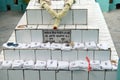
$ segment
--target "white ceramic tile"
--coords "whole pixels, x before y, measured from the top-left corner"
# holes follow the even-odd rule
[[[19,50],[4,50],[4,54],[5,60],[13,60],[20,59],[19,54]]]
[[[43,24],[53,24],[54,23],[54,19],[53,18],[46,10],[42,10],[43,22]]]
[[[82,42],[86,42],[93,41],[98,42],[99,38],[98,40],[99,36],[99,31],[97,30],[82,30],[82,35],[83,33],[82,37],[83,36],[82,40],[83,38]]]
[[[9,78],[8,80],[24,80],[23,77],[23,70],[8,70],[8,74]]]
[[[77,42],[81,42],[82,38],[82,35],[81,30],[71,30],[71,41]]]
[[[71,71],[60,71],[56,73],[57,80],[72,80],[71,77],[72,79],[71,75]]]
[[[56,80],[55,77],[55,71],[40,71],[40,74],[41,80]]]
[[[110,54],[111,56],[110,52],[111,54],[110,50],[105,50],[107,51],[95,51],[95,60],[101,60],[105,61],[106,60],[110,60]]]
[[[42,30],[31,30],[31,38],[32,40],[30,41],[35,42],[43,42]]]
[[[27,16],[28,24],[42,24],[42,17],[41,10],[36,10],[38,9],[34,10],[30,9],[32,10],[27,10]]]
[[[31,42],[31,39],[30,30],[16,30],[16,42],[21,43],[27,43]]]
[[[8,80],[8,77],[7,70],[0,70],[0,80]]]
[[[52,59],[55,60],[61,61],[61,56],[62,58],[61,51],[62,50],[51,50],[52,55]]]
[[[35,61],[35,55],[34,50],[20,50],[20,59],[27,60],[31,60]]]
[[[89,74],[89,80],[97,80],[95,79],[100,80],[104,80],[105,74],[105,72],[103,71],[90,71]]]
[[[46,60],[44,61],[51,59],[51,57],[50,50],[36,50],[36,60]]]
[[[116,72],[118,71],[106,71],[106,75],[105,80],[117,80],[117,74],[120,74]]]
[[[86,71],[73,71],[73,80],[88,80],[88,72]]]
[[[83,9],[79,9],[77,10],[73,10],[74,15],[74,19],[72,20],[74,20],[74,24],[87,24],[87,9],[85,10],[86,9],[81,10]]]
[[[77,60],[77,50],[65,50],[63,51],[62,52],[62,60],[68,61],[72,61]]]
[[[93,51],[84,51],[78,50],[78,60],[86,60],[86,56],[91,60],[93,60]]]
[[[70,11],[68,11],[66,15],[61,19],[61,23],[59,24],[73,24],[73,21],[72,14],[73,16],[72,11],[71,9]]]
[[[24,80],[40,80],[39,77],[39,71],[35,70],[24,70]]]

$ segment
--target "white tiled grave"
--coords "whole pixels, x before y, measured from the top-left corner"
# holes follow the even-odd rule
[[[96,43],[96,44],[100,44],[104,43],[107,44],[111,48],[107,49],[101,49],[97,48],[91,49],[85,48],[81,49],[77,49],[63,50],[62,49],[56,50],[58,49],[54,50],[48,48],[44,48],[44,49],[38,47],[16,48],[15,47],[9,48],[4,47],[3,51],[1,53],[0,60],[21,60],[28,61],[26,60],[31,60],[35,61],[40,60],[44,61],[51,60],[66,61],[70,62],[72,61],[81,60],[85,61],[86,60],[86,56],[91,60],[96,60],[105,61],[109,60],[115,62],[114,64],[117,65],[118,60],[118,56],[111,37],[107,26],[99,6],[94,0],[76,0],[76,3],[72,6],[70,10],[65,17],[63,17],[59,26],[57,30],[55,31],[53,30],[53,26],[54,20],[46,11],[45,9],[41,8],[41,6],[38,2],[37,0],[31,0],[28,5],[27,10],[22,17],[8,41],[9,42],[15,42],[24,44],[29,44],[33,42],[41,42],[39,43],[47,42],[47,40],[50,40],[50,36],[49,38],[45,37],[47,35],[52,36],[56,36],[54,35],[46,34],[46,35],[43,33],[60,32],[68,32],[72,33],[70,34],[65,35],[70,37],[64,39],[69,42],[79,42],[85,44],[86,42],[90,42],[92,41]],[[90,71],[82,70],[73,71],[69,70],[49,70],[23,69],[0,69],[0,80],[17,80],[19,76],[19,80],[34,80],[32,79],[39,80],[77,80],[81,79],[88,80],[94,80],[98,79],[103,80],[116,80],[116,69],[114,70],[94,70]],[[53,2],[56,4],[51,5],[51,8],[58,12],[63,8],[63,2],[61,6],[56,1]],[[63,38],[60,38],[56,37],[55,39],[54,37],[54,41],[59,43],[59,42],[63,44],[65,42],[62,42],[58,41]]]

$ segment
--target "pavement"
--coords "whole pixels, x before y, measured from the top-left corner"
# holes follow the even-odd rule
[[[19,21],[23,14],[23,12],[15,12],[10,11],[6,12],[0,12],[0,52],[2,49],[2,44],[6,42],[9,38],[14,29]],[[114,10],[106,13],[105,11],[103,14],[104,16],[109,29],[114,43],[118,54],[120,58],[120,9],[116,10]]]

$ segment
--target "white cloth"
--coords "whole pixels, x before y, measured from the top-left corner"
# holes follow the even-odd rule
[[[40,46],[42,48],[49,49],[50,47],[50,42],[46,43],[41,43]]]
[[[30,61],[25,61],[23,65],[23,68],[26,69],[34,69],[34,61],[32,60],[28,60]]]
[[[69,69],[72,70],[80,70],[80,62],[78,61],[72,61],[71,63],[70,61]]]
[[[101,65],[99,66],[101,66],[103,70],[111,70],[112,68],[111,61],[109,60],[107,61],[101,61]]]
[[[93,41],[89,42],[85,42],[85,47],[88,49],[97,49],[96,43]]]
[[[12,68],[15,69],[21,69],[23,66],[24,61],[22,60],[14,60],[12,64]]]
[[[36,61],[35,68],[36,69],[46,69],[47,63],[46,65],[46,61],[38,61],[40,60]]]
[[[30,46],[30,45],[26,43],[17,43],[20,45],[16,48],[23,48],[23,49],[31,47]]]
[[[62,45],[63,44],[56,43],[52,43],[50,48],[53,50],[57,49],[61,49]]]
[[[100,61],[96,60],[92,60],[91,62],[90,60],[90,65],[93,71],[94,70],[100,70],[101,69],[100,65]]]
[[[71,47],[68,43],[68,46],[65,42],[64,44],[62,44],[61,50],[71,50],[72,49],[72,45]]]
[[[87,61],[79,60],[79,64],[80,70],[87,70],[88,66],[88,62]]]
[[[67,70],[68,70],[69,66],[69,62],[65,61],[58,61],[58,69]]]
[[[84,49],[85,47],[84,43],[80,43],[74,42],[74,47],[72,48],[77,49]]]
[[[53,70],[57,69],[57,60],[48,60],[47,63],[47,69],[52,69]]]
[[[2,69],[7,69],[11,68],[12,64],[12,61],[3,61],[2,65],[1,66]]]
[[[97,46],[99,49],[103,49],[106,50],[110,48],[107,43],[101,43],[97,44]]]
[[[40,42],[32,42],[29,44],[31,48],[39,48],[41,44]]]

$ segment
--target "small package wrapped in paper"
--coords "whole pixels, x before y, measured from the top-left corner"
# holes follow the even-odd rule
[[[12,65],[12,61],[3,61],[1,65],[1,68],[4,69],[10,69]]]
[[[93,41],[89,42],[85,42],[85,47],[88,49],[97,49],[96,43]]]
[[[72,48],[73,47],[69,45],[71,44],[65,43],[63,44],[62,45],[61,50],[71,50]]]
[[[68,70],[69,66],[69,62],[65,61],[58,61],[58,68],[56,69],[63,70]]]
[[[71,63],[70,61],[69,69],[72,70],[80,70],[80,61],[72,61]]]
[[[24,61],[22,60],[14,60],[12,64],[12,68],[15,69],[21,69],[23,66]]]
[[[49,49],[50,47],[50,42],[46,43],[41,43],[40,46],[42,48]]]
[[[34,61],[32,60],[28,60],[30,61],[25,61],[23,65],[23,68],[26,69],[34,69]]]
[[[74,42],[74,47],[72,48],[77,49],[84,49],[85,47],[84,43],[80,43]]]
[[[30,45],[26,43],[19,43],[19,48],[24,48],[22,49],[30,48]]]
[[[53,43],[52,42],[51,47],[52,50],[61,49],[62,45],[62,44],[57,43]]]
[[[79,60],[79,64],[80,70],[87,70],[88,68],[88,62],[87,61]]]
[[[49,69],[56,70],[57,68],[57,60],[47,60],[47,69]]]
[[[101,61],[101,65],[99,66],[101,66],[103,70],[111,70],[112,69],[112,65],[110,60],[106,61]]]
[[[97,47],[100,49],[106,50],[110,48],[107,43],[100,43],[96,45],[98,46]]]
[[[92,60],[91,62],[90,60],[90,65],[92,70],[101,70],[100,63],[100,61],[98,60]]]
[[[47,63],[46,65],[46,61],[41,61],[37,60],[35,65],[35,69],[46,69]]]
[[[30,48],[39,48],[41,44],[40,42],[32,42],[28,45],[30,45]]]

